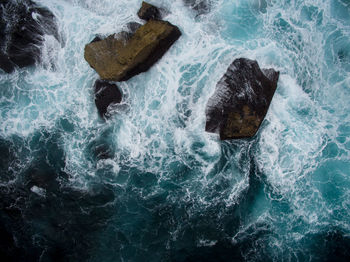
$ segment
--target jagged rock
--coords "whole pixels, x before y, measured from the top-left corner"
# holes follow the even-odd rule
[[[126,31],[121,31],[121,32],[114,35],[114,38],[116,38],[120,40],[124,41],[124,44],[125,43],[130,40],[138,28],[140,28],[142,25],[136,22],[131,22],[126,25]]]
[[[112,35],[103,40],[87,44],[85,47],[84,57],[93,69],[94,68],[103,80],[120,81],[125,81],[138,74],[146,71],[156,62],[161,58],[170,47],[181,35],[180,30],[175,26],[165,21],[150,20],[144,25],[138,28],[130,39],[120,39]]]
[[[185,5],[190,7],[191,8],[195,11],[196,11],[197,15],[200,15],[209,13],[211,8],[211,4],[210,0],[183,0],[183,1]]]
[[[126,30],[109,36],[107,37],[112,39],[114,38],[122,41],[125,43],[130,40],[138,28],[142,26],[140,23],[134,22],[130,22],[126,24]],[[98,35],[89,43],[97,42],[103,40],[103,37],[102,37]]]
[[[98,36],[93,37],[95,38],[89,43],[92,43],[97,42],[102,40],[102,38],[101,37],[97,35]]]
[[[139,29],[142,25],[142,24],[135,22],[129,22],[127,25],[128,31],[133,34],[135,33],[137,29]]]
[[[86,158],[90,161],[97,164],[98,161],[104,159],[109,159],[114,157],[115,151],[113,145],[109,142],[111,141],[113,132],[112,131],[113,128],[106,128],[108,129],[101,130],[97,136],[93,139],[88,142],[85,153],[86,154]]]
[[[41,53],[41,46],[44,40],[43,36],[46,34],[53,35],[58,41],[59,39],[58,31],[54,15],[47,9],[39,6],[35,3],[29,0],[25,1],[4,0],[0,2],[0,66],[5,72],[10,73],[16,68],[14,66],[23,67],[32,65],[40,61]]]
[[[107,110],[109,105],[113,104],[120,103],[122,99],[122,94],[117,85],[106,82],[107,81],[96,80],[95,85],[94,83],[95,97],[95,103],[98,110],[100,116],[102,117],[106,116]]]
[[[162,18],[161,15],[160,10],[156,7],[148,3],[143,1],[142,4],[142,5],[137,14],[138,14],[139,18],[144,20],[148,21],[152,19],[156,20],[160,20]]]
[[[261,69],[256,61],[241,58],[235,60],[229,67],[227,71],[217,84],[216,89],[213,95],[209,100],[206,107],[206,124],[205,131],[210,132],[219,133],[222,140],[228,139],[247,138],[254,136],[258,130],[267,112],[277,86],[279,75],[274,69]]]

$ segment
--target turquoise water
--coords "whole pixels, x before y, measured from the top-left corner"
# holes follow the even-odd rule
[[[115,108],[116,113],[106,122],[99,119],[93,96],[93,83],[99,77],[83,58],[84,47],[96,34],[107,35],[122,30],[128,22],[140,21],[136,15],[142,1],[112,0],[36,0],[55,14],[64,43],[58,43],[54,37],[46,36],[43,52],[43,62],[32,68],[20,69],[11,74],[0,73],[0,151],[1,233],[18,260],[26,261],[347,261],[350,257],[350,103],[350,0],[259,0],[211,1],[210,13],[199,15],[179,1],[149,1],[172,11],[165,19],[178,26],[183,35],[158,63],[148,71],[118,85],[124,93],[123,103]],[[214,91],[216,84],[232,61],[240,57],[255,58],[263,68],[272,67],[281,72],[277,90],[261,129],[253,139],[220,142],[218,136],[204,132],[206,103]]]

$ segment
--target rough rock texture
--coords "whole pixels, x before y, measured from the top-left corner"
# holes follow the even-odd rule
[[[125,42],[131,39],[133,35],[136,31],[138,28],[142,26],[140,23],[134,22],[130,22],[126,24],[126,28],[125,31],[122,31],[116,34],[111,35],[108,37],[113,37],[117,39],[121,40]],[[96,35],[92,41],[89,43],[97,42],[103,40],[103,37],[99,35]]]
[[[117,85],[106,82],[107,81],[96,80],[95,85],[94,83],[95,97],[95,103],[98,110],[99,114],[101,117],[105,117],[107,112],[108,106],[112,104],[120,103],[122,99],[122,94]]]
[[[135,33],[137,29],[139,29],[142,25],[142,24],[135,22],[129,22],[127,25],[128,32],[132,33],[133,34]]]
[[[195,12],[196,10],[197,15],[200,15],[209,13],[211,8],[211,1],[209,0],[183,0],[183,1],[185,5],[191,7]]]
[[[144,25],[138,28],[130,39],[121,39],[116,35],[112,35],[103,40],[87,44],[85,47],[84,57],[93,69],[94,68],[103,80],[121,81],[125,81],[138,74],[147,71],[153,64],[159,60],[170,47],[181,35],[180,30],[175,26],[165,21],[150,20]]]
[[[103,39],[98,35],[96,35],[92,41],[90,43],[101,41]]]
[[[143,25],[136,22],[131,22],[126,25],[126,31],[121,31],[121,32],[114,35],[115,38],[122,40],[125,42],[130,40],[136,31],[136,30],[142,26]]]
[[[258,130],[267,112],[273,96],[276,89],[279,76],[279,73],[272,69],[261,69],[256,61],[242,58],[235,60],[229,67],[225,74],[218,83],[215,91],[212,97],[208,101],[206,109],[206,131],[210,132],[219,133],[222,140],[240,138],[246,138],[254,136]]]
[[[13,0],[2,0],[0,3],[0,68],[9,73],[13,71],[16,66],[23,67],[32,65],[39,61],[41,56],[41,46],[43,42],[43,37],[45,34],[52,35],[59,41],[59,37],[57,27],[54,15],[47,9],[39,6],[30,0],[21,0],[17,1]]]
[[[139,18],[148,21],[152,19],[156,20],[160,20],[162,18],[161,15],[160,10],[156,7],[148,3],[143,1],[142,4],[142,5],[137,14],[138,14]]]

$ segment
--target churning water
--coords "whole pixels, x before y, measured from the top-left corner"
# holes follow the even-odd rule
[[[11,74],[0,73],[0,188],[1,200],[0,227],[2,252],[9,259],[24,261],[347,261],[350,255],[350,0],[212,0],[209,12],[199,15],[180,0],[149,1],[170,11],[165,19],[178,26],[183,34],[159,62],[148,71],[118,85],[123,92],[123,103],[116,107],[113,116],[105,122],[99,118],[94,102],[93,85],[98,76],[83,58],[84,46],[98,34],[105,36],[123,30],[128,22],[140,21],[136,15],[141,0],[37,0],[56,16],[62,43],[51,36],[46,37],[43,49],[43,62],[34,67],[17,70]],[[204,132],[206,103],[214,91],[216,84],[232,61],[240,57],[255,58],[263,68],[273,67],[281,72],[277,90],[266,118],[256,136],[251,139],[220,141],[218,136]]]

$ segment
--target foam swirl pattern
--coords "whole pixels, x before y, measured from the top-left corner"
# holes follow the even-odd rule
[[[343,261],[350,259],[350,57],[350,2],[346,0],[262,0],[210,1],[210,12],[198,15],[181,1],[149,1],[171,11],[165,19],[179,27],[183,34],[173,47],[147,72],[119,84],[124,95],[123,103],[113,109],[117,112],[106,122],[100,119],[94,104],[93,83],[99,77],[83,58],[85,44],[92,40],[96,34],[107,35],[120,30],[129,22],[140,21],[136,15],[141,0],[37,0],[56,16],[63,45],[50,35],[45,38],[42,62],[34,67],[19,69],[11,74],[0,73],[0,226],[2,255],[12,260],[47,261],[136,261],[196,261]],[[274,68],[281,72],[278,87],[265,120],[255,138],[222,142],[216,135],[205,133],[205,106],[217,83],[231,62],[239,56],[257,60],[262,68]]]

